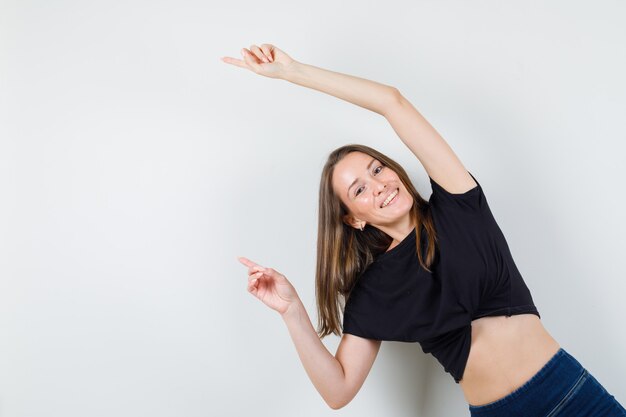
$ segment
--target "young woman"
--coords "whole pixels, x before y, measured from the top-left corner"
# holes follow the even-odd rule
[[[316,291],[319,325],[316,332],[296,291],[284,275],[242,257],[238,260],[248,268],[248,291],[283,317],[308,376],[327,404],[337,410],[351,401],[365,381],[384,339],[419,343],[425,353],[431,353],[462,388],[471,416],[626,416],[626,411],[605,388],[545,330],[529,290],[515,265],[505,239],[492,214],[481,185],[464,166],[445,140],[394,87],[300,63],[273,45],[265,44],[242,50],[243,60],[225,57],[223,61],[267,77],[281,79],[327,93],[383,115],[428,173],[433,193],[426,202],[415,189],[403,168],[390,158],[364,145],[344,145],[330,154],[322,173],[320,188]],[[330,334],[343,334],[335,356],[331,354],[320,339]],[[339,318],[343,308],[343,323]]]

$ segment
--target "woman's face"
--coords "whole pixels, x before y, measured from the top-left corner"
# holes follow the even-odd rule
[[[374,226],[392,226],[408,215],[413,204],[413,199],[396,173],[371,156],[361,152],[355,151],[348,154],[336,164],[333,175],[332,182],[333,189],[354,217],[357,222],[365,222]],[[397,192],[396,196],[384,206],[387,198]],[[359,224],[353,224],[357,229]]]

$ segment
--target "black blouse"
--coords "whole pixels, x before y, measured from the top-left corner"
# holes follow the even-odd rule
[[[343,332],[370,339],[409,342],[418,342],[425,353],[432,353],[457,383],[462,379],[470,349],[472,320],[486,316],[534,314],[540,317],[529,290],[515,264],[504,236],[492,214],[480,184],[464,193],[458,194],[449,193],[429,177],[432,189],[429,204],[433,217],[439,245],[431,274],[420,266],[416,252],[415,229],[394,248],[377,256],[373,263],[361,274],[346,302],[343,318]],[[422,228],[422,244],[421,253],[425,255],[426,235]]]

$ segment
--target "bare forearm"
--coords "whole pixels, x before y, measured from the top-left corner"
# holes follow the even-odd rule
[[[329,406],[333,408],[339,407],[338,400],[343,397],[342,393],[345,383],[343,368],[339,362],[328,350],[320,339],[312,325],[307,312],[300,300],[291,306],[287,312],[282,315],[301,361],[314,386]]]
[[[282,78],[293,83],[320,91],[331,95],[382,115],[390,104],[397,100],[397,88],[373,81],[312,66],[295,61],[285,73]]]

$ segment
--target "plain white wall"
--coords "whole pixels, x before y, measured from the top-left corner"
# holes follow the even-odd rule
[[[235,258],[241,255],[283,272],[296,287],[315,325],[314,279],[319,175],[328,152],[346,143],[364,143],[400,161],[426,199],[431,193],[425,171],[382,116],[318,92],[222,63],[220,56],[239,57],[240,48],[271,42],[302,62],[396,86],[446,139],[482,185],[549,332],[626,405],[625,281],[623,269],[626,229],[624,215],[626,72],[624,1],[502,1],[278,2],[231,1],[218,5],[204,1],[0,1],[0,13],[0,417],[149,416],[444,416],[469,414],[460,388],[418,344],[385,343],[365,384],[352,403],[337,412],[328,408],[306,376],[282,319],[246,291],[247,273]],[[340,339],[330,335],[323,341],[333,354]]]

